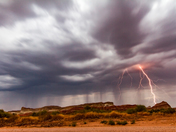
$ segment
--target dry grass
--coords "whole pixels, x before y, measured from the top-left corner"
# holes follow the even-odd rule
[[[61,114],[51,115],[51,113],[46,113],[42,115],[36,116],[21,117],[17,115],[12,115],[8,118],[0,118],[0,127],[7,126],[40,126],[45,127],[64,126],[68,126],[73,123],[71,122],[76,122],[78,126],[82,124],[80,123],[81,121],[83,126],[83,122],[89,123],[96,122],[99,120],[99,124],[102,120],[107,120],[122,121],[126,120],[126,121],[130,122],[133,120],[139,121],[159,121],[160,119],[164,120],[166,118],[171,118],[169,119],[176,117],[176,114],[168,114],[160,112],[153,112],[152,114],[148,112],[139,112],[132,114],[122,113],[124,112],[111,111],[113,112],[107,113],[88,112],[86,113],[79,113],[72,115],[65,115]]]

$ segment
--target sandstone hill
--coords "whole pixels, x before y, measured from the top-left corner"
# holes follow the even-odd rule
[[[134,108],[138,105],[129,105],[131,104],[125,105],[116,106],[112,103],[114,102],[98,102],[96,103],[88,103],[77,105],[69,106],[65,107],[55,106],[46,106],[39,108],[30,108],[22,107],[21,110],[17,111],[9,111],[10,113],[23,114],[37,112],[44,110],[48,111],[49,112],[58,111],[64,114],[68,114],[78,110],[83,110],[86,106],[90,106],[88,107],[104,110],[111,110],[124,111],[130,108]],[[167,102],[163,101],[160,103],[155,104],[153,107],[147,107],[147,109],[162,109],[162,108],[164,109],[171,108],[171,107]]]
[[[153,106],[152,109],[164,109],[171,108],[171,107],[167,102],[163,101],[160,103],[158,103]]]

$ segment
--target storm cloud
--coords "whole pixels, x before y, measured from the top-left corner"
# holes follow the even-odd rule
[[[140,71],[134,66],[140,64],[149,76],[157,85],[154,90],[157,96],[157,102],[164,100],[168,101],[172,105],[174,105],[171,99],[175,98],[174,91],[176,84],[176,71],[175,67],[176,63],[176,22],[175,18],[176,14],[176,2],[173,0],[157,0],[153,1],[143,0],[142,2],[138,0],[131,1],[125,0],[101,0],[101,2],[97,0],[54,0],[50,1],[46,0],[15,0],[17,1],[8,0],[0,2],[0,75],[0,105],[4,110],[18,109],[22,106],[31,107],[39,107],[45,105],[60,105],[62,106],[88,102],[109,101],[113,101],[116,105],[127,103],[140,103],[148,105],[153,104],[147,80],[143,79],[143,84],[144,88],[138,89],[140,78]],[[129,70],[124,75],[123,80],[120,86],[118,86],[119,78],[125,69]],[[136,97],[132,96],[136,93]]]

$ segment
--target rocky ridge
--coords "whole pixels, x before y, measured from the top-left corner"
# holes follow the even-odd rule
[[[152,109],[164,109],[171,108],[171,107],[167,102],[163,101],[160,103],[158,103],[153,106]]]
[[[88,103],[77,105],[69,106],[65,107],[55,106],[46,106],[39,108],[30,108],[22,107],[21,110],[17,111],[8,111],[11,113],[21,114],[37,112],[44,110],[48,111],[49,112],[58,111],[65,114],[73,112],[77,110],[82,110],[87,106],[94,108],[95,108],[103,110],[111,110],[124,111],[130,108],[134,108],[138,105],[133,104],[135,105],[129,105],[131,104],[116,106],[112,103],[114,102],[99,102],[95,103]],[[147,109],[164,109],[171,108],[171,107],[167,102],[163,101],[160,103],[158,103],[154,105],[155,106],[149,108],[148,106]]]

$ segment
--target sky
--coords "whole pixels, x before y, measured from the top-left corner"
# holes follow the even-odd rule
[[[0,109],[9,110],[19,110],[22,106],[35,108],[50,105],[64,106],[95,102],[101,102],[112,101],[115,105],[130,104],[143,104],[147,106],[154,106],[153,96],[147,79],[138,67],[140,65],[148,76],[152,80],[153,91],[156,96],[156,102],[167,101],[172,107],[176,107],[174,100],[176,99],[176,30],[176,0],[77,0],[0,0]],[[140,78],[143,78],[141,86],[139,88]]]

